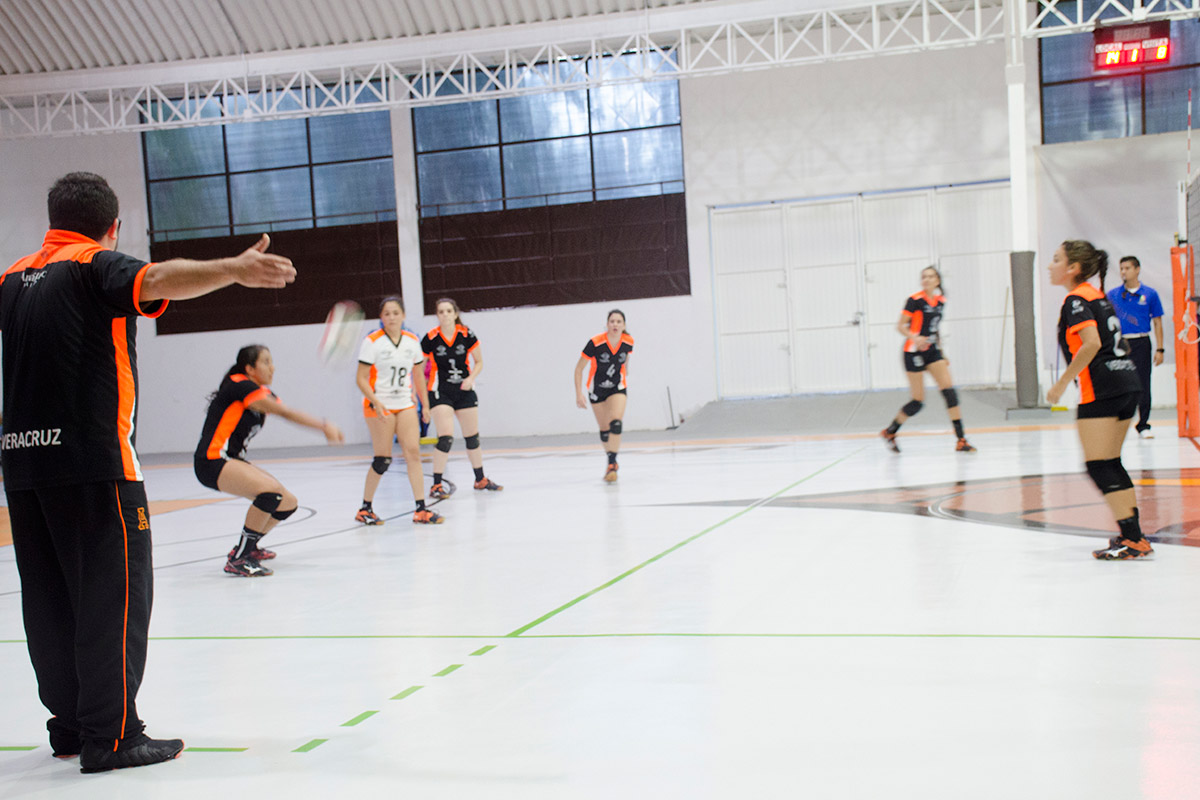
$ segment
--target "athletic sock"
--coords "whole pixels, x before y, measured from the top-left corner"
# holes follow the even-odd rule
[[[433,484],[436,485],[442,483],[443,473],[433,472]]]
[[[264,534],[256,532],[244,527],[237,547],[232,557],[233,560],[244,558],[247,553],[257,548],[257,544]]]
[[[423,498],[415,500],[416,506],[416,511],[420,512],[426,510],[425,502]]]
[[[484,479],[484,471],[482,467],[477,468],[473,468],[476,481],[480,481]]]
[[[368,511],[372,510],[372,501],[366,500],[364,499],[360,510],[364,510]]]
[[[617,452],[607,452],[607,458],[609,464],[617,464]]]
[[[957,437],[961,439],[965,437],[964,431],[961,419],[956,420],[951,420]]]
[[[895,435],[900,428],[902,423],[894,419],[891,424],[887,427],[886,432],[890,435]]]
[[[1139,513],[1136,507],[1133,510],[1133,516],[1122,520],[1118,520],[1119,529],[1122,537],[1128,540],[1136,542],[1142,540],[1144,537],[1140,527]]]

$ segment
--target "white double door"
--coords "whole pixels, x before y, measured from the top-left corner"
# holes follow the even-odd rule
[[[938,263],[948,288],[950,326],[956,334],[954,372],[959,385],[1011,380],[1012,362],[1003,345],[1007,299],[1009,238],[1008,183],[1002,183],[729,209],[713,209],[710,219],[720,390],[721,397],[747,397],[907,386],[900,362],[900,338],[895,328],[906,297],[919,289],[919,274],[925,266]],[[1011,331],[1006,347],[1011,353]]]

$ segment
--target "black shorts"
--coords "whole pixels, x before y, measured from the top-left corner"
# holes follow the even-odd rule
[[[620,388],[618,389],[603,389],[598,392],[589,393],[589,399],[592,404],[603,403],[610,397],[617,394],[626,395],[626,389]]]
[[[1077,408],[1077,419],[1109,418],[1114,417],[1121,421],[1129,420],[1137,413],[1141,392],[1139,391],[1096,400],[1084,404],[1080,404]]]
[[[937,346],[930,346],[927,350],[916,352],[904,352],[904,358],[905,368],[907,372],[914,373],[919,373],[924,371],[928,365],[944,359],[944,357]]]
[[[229,459],[224,458],[216,459],[210,459],[195,455],[194,460],[194,473],[201,484],[208,488],[218,491],[218,476]]]
[[[440,387],[429,393],[431,408],[440,405],[450,405],[455,411],[478,407],[477,393],[473,390],[466,390],[456,389],[449,386]]]

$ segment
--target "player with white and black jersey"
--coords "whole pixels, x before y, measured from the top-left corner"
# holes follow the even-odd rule
[[[934,265],[923,269],[920,278],[923,289],[908,298],[897,325],[898,330],[905,338],[903,357],[911,392],[911,400],[902,407],[893,420],[880,434],[892,452],[901,452],[895,438],[902,424],[922,409],[924,398],[923,373],[928,371],[941,391],[957,438],[956,450],[960,452],[975,452],[976,448],[966,440],[962,422],[958,396],[949,371],[949,365],[941,350],[941,327],[945,298],[940,271]]]
[[[618,309],[613,309],[607,316],[606,331],[590,339],[585,345],[574,370],[574,384],[576,395],[576,403],[579,408],[586,408],[585,397],[581,384],[584,369],[590,367],[587,379],[587,396],[600,429],[600,438],[608,461],[604,478],[608,482],[616,482],[618,467],[617,459],[623,427],[622,419],[626,408],[628,367],[634,345],[633,337],[626,332],[625,315]]]
[[[272,570],[262,565],[262,561],[275,558],[276,552],[259,547],[260,540],[280,522],[289,518],[298,509],[298,500],[277,478],[245,459],[248,442],[258,433],[270,413],[300,425],[320,430],[330,444],[340,444],[345,438],[336,424],[284,405],[270,388],[275,371],[272,355],[265,345],[255,344],[240,348],[233,367],[227,371],[218,388],[211,396],[200,439],[194,454],[194,471],[200,483],[208,488],[251,500],[239,541],[228,554],[224,572],[241,577],[261,577],[273,574]]]
[[[1141,531],[1134,485],[1121,461],[1121,449],[1141,397],[1141,385],[1126,342],[1122,338],[1119,319],[1103,291],[1109,256],[1085,240],[1067,240],[1056,250],[1049,265],[1050,283],[1068,288],[1058,324],[1059,346],[1070,365],[1047,392],[1048,402],[1056,404],[1072,381],[1077,381],[1081,398],[1077,410],[1077,426],[1089,476],[1101,492],[1119,527],[1119,534],[1109,540],[1108,546],[1092,553],[1100,560],[1123,560],[1149,557],[1154,551]],[[1099,290],[1088,280],[1099,275]]]
[[[421,340],[422,350],[432,362],[429,380],[430,411],[438,437],[433,459],[433,482],[429,494],[430,498],[443,499],[450,496],[450,489],[443,479],[448,456],[453,444],[453,425],[456,416],[465,442],[468,458],[474,471],[474,489],[482,491],[498,491],[504,488],[485,476],[478,432],[478,399],[475,389],[475,382],[483,367],[480,345],[474,333],[463,324],[457,303],[451,298],[440,298],[435,305],[439,324]]]
[[[437,524],[445,521],[441,515],[426,508],[424,497],[424,481],[419,452],[419,424],[414,395],[414,386],[423,406],[422,418],[429,420],[429,400],[423,366],[424,358],[417,335],[403,329],[405,313],[402,298],[390,295],[380,305],[380,320],[383,327],[368,334],[362,342],[355,381],[364,395],[363,410],[372,441],[374,457],[366,475],[362,504],[355,517],[356,521],[369,525],[381,525],[384,521],[372,510],[373,499],[382,475],[390,468],[393,438],[399,440],[416,506],[412,520],[418,524]]]

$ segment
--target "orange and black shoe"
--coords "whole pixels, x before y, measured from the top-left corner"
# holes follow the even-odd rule
[[[896,441],[896,434],[884,429],[880,434],[889,450],[895,453],[899,453],[900,449]]]
[[[1133,541],[1120,536],[1110,538],[1108,547],[1093,552],[1093,556],[1099,560],[1126,560],[1152,557],[1154,552],[1149,541],[1143,538],[1137,541]]]
[[[959,438],[957,442],[955,450],[958,452],[976,452],[977,448],[972,445],[964,438]]]
[[[453,492],[447,484],[440,482],[431,486],[429,493],[430,499],[443,500],[449,498]]]
[[[260,561],[274,559],[277,554],[275,551],[259,548],[250,549],[246,554],[247,557],[255,561]],[[237,550],[236,544],[228,554],[228,559],[233,560]]]
[[[273,574],[273,570],[263,566],[256,561],[248,557],[244,557],[237,559],[230,557],[224,567],[224,572],[237,576],[244,577],[265,577]]]
[[[412,520],[414,524],[441,524],[445,521],[444,517],[431,510],[426,509],[422,509],[414,512]]]
[[[474,489],[482,491],[502,491],[504,486],[497,484],[488,478],[485,477],[474,483]]]
[[[618,464],[615,462],[607,464],[606,472],[603,479],[607,482],[617,482]]]
[[[355,518],[356,522],[367,525],[380,525],[384,524],[384,520],[377,515],[371,508],[362,508],[356,513]]]

